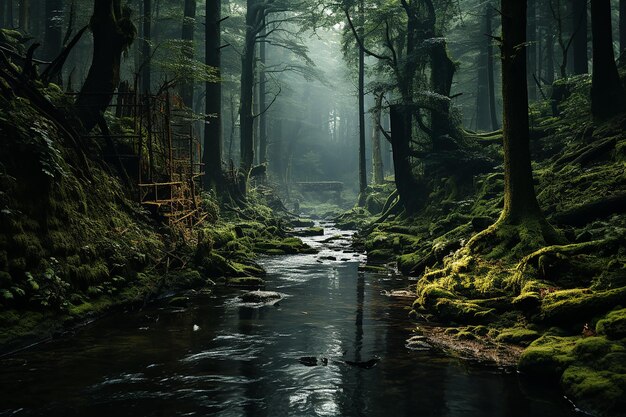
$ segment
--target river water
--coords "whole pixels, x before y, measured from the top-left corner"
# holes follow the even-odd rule
[[[272,305],[241,303],[238,290],[217,289],[208,295],[194,297],[187,308],[168,307],[165,302],[141,311],[109,316],[67,337],[0,359],[0,416],[277,416],[459,416],[509,416],[555,417],[576,415],[573,407],[554,389],[521,380],[515,373],[471,364],[431,351],[409,351],[404,344],[414,326],[407,317],[409,301],[386,297],[385,291],[407,287],[406,278],[357,272],[362,255],[349,252],[348,234],[328,227],[325,236],[304,239],[322,250],[318,255],[292,255],[263,258],[262,263],[268,272],[268,289],[285,294],[283,299]],[[326,244],[321,240],[342,232],[343,238]],[[309,367],[315,359],[319,357],[319,365]]]

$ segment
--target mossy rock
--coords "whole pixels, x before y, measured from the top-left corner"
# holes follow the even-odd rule
[[[186,289],[191,288],[196,288],[204,286],[209,282],[206,278],[203,278],[201,274],[197,271],[192,269],[184,269],[186,270],[170,272],[169,274],[169,278],[172,286],[176,288]]]
[[[572,398],[577,404],[581,408],[591,411],[595,414],[610,416],[611,415],[624,415],[624,410],[626,410],[626,375],[613,372],[609,370],[596,370],[591,367],[582,365],[569,366],[564,372],[561,381],[566,394]]]
[[[512,300],[511,305],[516,309],[525,312],[531,312],[535,311],[540,307],[541,303],[541,298],[539,292],[525,292],[516,297]]]
[[[609,313],[606,317],[598,321],[596,328],[598,334],[606,335],[610,339],[616,340],[626,338],[626,309],[619,309]]]
[[[230,287],[255,289],[265,287],[266,281],[260,278],[256,277],[251,277],[248,276],[244,277],[236,277],[227,279],[226,285]]]
[[[626,287],[605,291],[599,291],[595,292],[588,289],[580,289],[561,291],[557,291],[546,296],[543,300],[541,308],[540,319],[546,322],[553,323],[570,323],[589,322],[593,317],[610,309],[619,303],[626,299]]]
[[[394,259],[396,255],[393,250],[385,249],[378,249],[376,250],[368,251],[367,254],[368,261],[381,262],[388,261]]]
[[[459,300],[444,298],[439,298],[435,304],[433,310],[437,317],[445,322],[468,323],[475,323],[484,322],[494,318],[496,310],[484,308],[476,304],[470,302]]]
[[[319,236],[323,236],[324,234],[324,228],[320,227],[311,227],[304,229],[293,232],[294,236],[304,237]]]
[[[512,328],[501,331],[495,339],[496,341],[510,344],[514,344],[524,346],[528,346],[532,342],[540,337],[540,333],[536,331],[524,328]]]
[[[421,306],[427,309],[433,309],[439,301],[441,299],[458,299],[457,295],[435,283],[429,283],[425,285],[418,283],[418,292],[419,298],[415,301],[414,306],[416,304]]]
[[[315,222],[313,220],[309,219],[301,218],[297,218],[299,219],[291,220],[291,225],[294,227],[313,227],[315,226]]]
[[[518,368],[520,372],[531,375],[554,379],[560,378],[565,369],[575,361],[573,350],[579,337],[568,337],[548,336],[544,335],[531,343],[524,351],[521,356],[518,364]]]

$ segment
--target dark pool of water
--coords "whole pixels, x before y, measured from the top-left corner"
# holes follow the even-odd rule
[[[143,311],[110,316],[83,329],[75,335],[0,359],[0,416],[255,416],[512,416],[555,417],[576,415],[571,405],[557,392],[535,382],[525,383],[516,375],[489,368],[475,366],[432,352],[414,352],[406,349],[405,340],[411,336],[412,325],[407,318],[406,302],[384,296],[382,291],[407,287],[406,278],[358,273],[359,255],[343,251],[348,249],[346,240],[323,244],[316,238],[310,242],[325,249],[318,255],[302,255],[267,258],[263,262],[268,271],[269,288],[287,296],[274,306],[248,306],[237,302],[238,291],[217,290],[211,296],[197,297],[187,309],[179,309],[155,306]],[[330,359],[327,366],[304,366],[298,359],[304,356],[316,356]],[[368,369],[347,365],[345,361],[366,361],[380,357],[376,366]],[[335,256],[337,260],[318,261],[325,256]],[[339,231],[328,230],[325,237]]]

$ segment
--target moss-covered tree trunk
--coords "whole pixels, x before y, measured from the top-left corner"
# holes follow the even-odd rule
[[[611,7],[609,0],[593,0],[591,4],[593,57],[593,71],[591,92],[592,112],[595,119],[604,119],[623,112],[626,108],[626,95],[618,73],[614,55],[612,34]]]
[[[124,8],[124,14],[120,4],[121,0],[94,0],[94,11],[90,23],[94,41],[94,45],[92,62],[86,79],[75,103],[76,111],[85,131],[89,132],[102,120],[103,114],[110,103],[113,95],[120,82],[120,70],[121,54],[134,40],[136,30],[130,19],[130,10]]]
[[[529,145],[529,128],[526,53],[524,49],[526,44],[526,1],[514,0],[501,0],[502,32],[502,83],[503,105],[504,179],[504,206],[498,221],[489,228],[475,236],[468,244],[471,250],[490,252],[495,249],[499,256],[524,255],[546,244],[558,241],[559,237],[545,219],[537,201],[534,188]]]
[[[203,162],[205,166],[205,172],[204,189],[209,190],[219,191],[223,181],[222,168],[222,109],[221,105],[222,97],[222,86],[220,82],[205,82],[206,91],[205,110],[207,117],[204,125]],[[206,1],[205,18],[205,64],[216,69],[219,78],[221,67],[221,0]]]

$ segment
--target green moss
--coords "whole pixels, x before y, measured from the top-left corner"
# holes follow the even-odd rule
[[[596,326],[596,330],[599,334],[606,335],[610,339],[614,339],[614,340],[626,338],[626,309],[619,309],[609,313],[606,317],[598,321]]]
[[[623,412],[626,406],[626,376],[614,373],[608,370],[597,370],[587,366],[581,365],[575,365],[566,369],[562,377],[561,382],[567,395],[573,398],[582,408],[586,408],[592,410],[602,415],[617,415]]]
[[[574,362],[573,350],[579,337],[543,336],[533,342],[525,349],[520,358],[518,365],[518,369],[522,372],[532,375],[550,378],[559,378],[568,366]]]
[[[184,269],[186,270],[170,272],[168,277],[172,287],[177,288],[183,289],[194,288],[198,288],[207,285],[208,280],[202,277],[198,271],[191,269]]]
[[[433,310],[438,318],[446,322],[469,323],[483,322],[494,318],[494,310],[481,307],[478,305],[470,302],[445,298],[439,298],[434,305]]]
[[[430,309],[434,307],[440,299],[457,299],[459,296],[435,283],[428,283],[425,285],[421,284],[428,281],[421,281],[417,288],[418,298],[415,303],[427,309]]]
[[[540,333],[536,331],[525,328],[513,328],[507,329],[501,331],[496,338],[496,341],[505,343],[514,344],[525,346],[529,345],[532,342],[540,337]]]
[[[547,322],[554,323],[565,323],[588,322],[596,315],[610,309],[618,303],[626,299],[626,287],[605,291],[599,291],[595,292],[587,289],[578,289],[563,291],[557,291],[547,295],[544,299],[541,308],[541,319]]]
[[[247,277],[241,277],[229,278],[226,282],[227,286],[242,288],[260,288],[264,287],[266,283],[263,279],[256,277],[251,277],[245,276]]]

